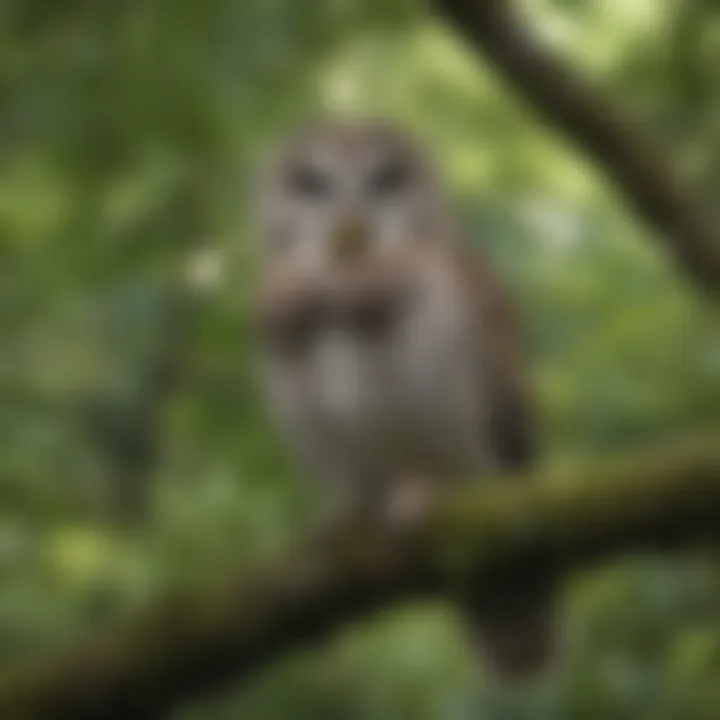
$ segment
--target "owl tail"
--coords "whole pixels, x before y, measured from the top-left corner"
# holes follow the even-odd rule
[[[524,578],[520,581],[501,580],[497,583],[483,583],[485,589],[469,596],[462,604],[472,641],[493,675],[500,681],[517,682],[534,680],[550,671],[559,659],[560,644],[559,619],[557,615],[557,587],[554,580],[542,578]]]

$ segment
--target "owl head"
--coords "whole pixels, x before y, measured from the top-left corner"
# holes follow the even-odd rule
[[[436,242],[447,236],[445,204],[435,163],[408,134],[383,121],[325,120],[300,130],[283,145],[272,159],[260,185],[259,212],[259,233],[264,250],[271,258],[310,268],[321,269],[363,259],[377,260],[411,251],[418,245]]]

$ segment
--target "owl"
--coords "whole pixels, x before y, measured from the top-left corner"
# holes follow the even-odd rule
[[[447,488],[520,470],[533,460],[533,431],[516,324],[503,288],[489,267],[468,245],[454,216],[435,161],[413,137],[385,121],[322,120],[297,132],[276,152],[260,180],[257,204],[261,266],[256,296],[261,368],[271,411],[288,442],[318,484],[319,493],[329,505],[382,523],[403,524]],[[470,632],[492,669],[502,678],[526,677],[545,667],[553,652],[555,636],[553,589],[543,576],[520,579],[498,578],[497,587],[469,594],[462,604]]]

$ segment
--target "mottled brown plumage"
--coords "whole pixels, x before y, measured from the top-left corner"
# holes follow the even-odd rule
[[[533,456],[533,432],[516,322],[502,286],[485,262],[462,241],[433,163],[412,139],[395,128],[376,122],[331,122],[304,129],[280,150],[261,186],[259,229],[264,258],[258,293],[258,315],[264,353],[262,366],[273,411],[293,447],[319,481],[329,500],[384,523],[406,519],[445,487],[523,468]],[[552,586],[543,576],[518,583],[499,578],[497,586],[476,595],[470,588],[462,603],[491,663],[500,675],[515,677],[532,673],[546,662],[553,647]]]

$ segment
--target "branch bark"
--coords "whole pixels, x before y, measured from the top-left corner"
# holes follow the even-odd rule
[[[688,274],[716,297],[720,291],[720,219],[697,201],[660,150],[648,137],[647,132],[635,126],[612,101],[564,63],[532,30],[513,6],[512,0],[432,0],[434,8],[486,56],[515,90],[545,118],[590,152],[640,215],[662,235],[666,247]]]
[[[393,601],[436,596],[451,598],[469,582],[479,588],[497,572],[523,573],[540,568],[563,572],[626,552],[655,551],[720,539],[720,440],[715,436],[603,466],[525,479],[523,484],[506,482],[462,489],[434,508],[402,537],[361,527],[342,527],[306,540],[282,558],[249,572],[240,572],[224,584],[170,597],[113,629],[55,657],[2,675],[0,679],[0,717],[18,720],[38,719],[155,718],[182,701],[231,680],[240,682],[284,652],[318,638]]]

